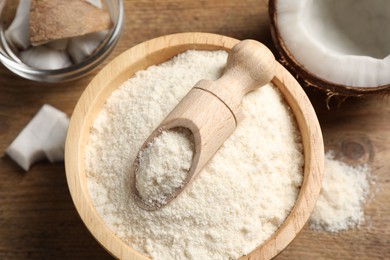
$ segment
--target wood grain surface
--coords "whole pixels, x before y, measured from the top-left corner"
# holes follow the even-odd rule
[[[78,98],[96,72],[87,77],[73,82],[53,85],[32,82],[19,78],[0,65],[0,259],[113,259],[110,255],[95,241],[81,221],[71,200],[62,163],[51,164],[47,162],[37,164],[27,173],[22,170],[3,153],[5,149],[43,104],[48,103],[71,115]],[[361,228],[335,234],[315,232],[306,227],[285,251],[279,255],[277,259],[390,259],[390,97],[374,96],[363,98],[350,98],[340,104],[335,98],[330,101],[330,111],[326,107],[326,96],[319,92],[309,89],[307,92],[314,105],[322,127],[326,147],[333,150],[345,161],[352,164],[369,163],[375,183],[371,187],[371,197],[365,207],[366,221]],[[118,45],[107,61],[100,66],[98,70],[114,57],[135,44],[159,36],[176,32],[199,31],[222,34],[240,39],[252,38],[263,42],[273,50],[265,1],[260,0],[222,1],[160,0],[156,1],[124,1],[126,15],[124,31]]]

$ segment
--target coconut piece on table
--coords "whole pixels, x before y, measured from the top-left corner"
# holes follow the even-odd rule
[[[39,45],[54,40],[84,35],[90,33],[106,30],[111,28],[113,24],[109,14],[89,2],[82,0],[71,0],[67,1],[57,0],[31,0],[30,11],[30,23],[29,27],[30,31],[30,40],[33,45]]]
[[[53,163],[59,161],[63,161],[64,157],[65,142],[68,128],[69,124],[69,119],[65,116],[60,116],[50,131],[42,146],[42,148],[48,160]]]
[[[65,139],[68,126],[69,120],[66,114],[49,105],[45,104],[21,132],[6,150],[5,152],[19,165],[25,170],[29,170],[30,166],[36,162],[43,160],[46,156],[51,162],[63,160],[63,152]]]

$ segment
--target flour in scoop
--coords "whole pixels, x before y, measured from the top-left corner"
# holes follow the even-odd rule
[[[159,207],[166,204],[166,199],[172,195],[176,190],[182,187],[191,167],[194,154],[194,145],[193,136],[189,129],[179,128],[166,131],[164,131],[151,142],[147,146],[140,154],[139,163],[135,175],[136,188],[141,198],[146,205]]]
[[[175,200],[156,211],[149,211],[139,208],[131,194],[129,172],[141,146],[151,133],[200,79],[214,80],[220,77],[227,60],[227,53],[223,51],[187,51],[162,64],[138,72],[114,91],[103,106],[92,125],[86,150],[85,161],[89,196],[99,216],[117,237],[134,249],[154,259],[235,259],[249,253],[269,238],[287,218],[296,201],[302,181],[304,160],[301,137],[293,114],[277,88],[270,84],[264,86],[246,95],[242,102],[243,119],[237,128],[188,187]]]

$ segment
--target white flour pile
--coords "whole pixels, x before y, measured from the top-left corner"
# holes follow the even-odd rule
[[[102,220],[126,243],[137,250],[155,259],[234,259],[250,252],[271,236],[286,218],[295,203],[302,179],[304,161],[303,157],[301,139],[292,113],[275,87],[267,85],[247,95],[243,100],[242,107],[245,118],[190,186],[172,203],[157,211],[151,212],[138,208],[129,192],[129,171],[142,144],[154,129],[194,85],[202,78],[217,79],[223,70],[228,55],[222,51],[188,51],[163,64],[140,71],[112,94],[96,118],[92,128],[85,158],[89,192],[94,205]]]
[[[194,153],[194,148],[193,137],[191,133],[188,129],[180,128],[182,129],[164,131],[150,143],[147,146],[141,153],[138,168],[136,172],[136,188],[145,204],[151,206],[160,206],[166,204],[166,199],[182,186],[191,166]]]
[[[322,185],[322,189],[314,210],[310,218],[309,222],[312,229],[332,232],[336,232],[359,226],[363,222],[364,218],[363,204],[368,193],[369,187],[368,178],[370,171],[367,165],[357,167],[353,167],[335,159],[332,152],[327,152],[325,158],[325,164],[323,181]]]

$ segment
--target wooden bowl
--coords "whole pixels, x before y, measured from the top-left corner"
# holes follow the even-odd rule
[[[203,33],[181,33],[157,38],[140,44],[128,50],[116,58],[98,73],[88,86],[77,103],[71,119],[66,141],[65,156],[65,163],[67,179],[71,195],[78,212],[87,227],[93,235],[111,254],[120,259],[147,259],[147,257],[136,251],[126,244],[112,232],[99,216],[92,203],[87,186],[87,177],[85,171],[85,152],[91,126],[106,100],[124,81],[133,76],[136,71],[146,69],[149,65],[163,63],[176,55],[189,49],[210,50],[224,50],[229,51],[239,40],[219,35]],[[324,156],[324,151],[321,130],[313,107],[301,87],[288,71],[279,64],[276,75],[272,81],[279,89],[292,110],[298,124],[302,137],[305,161],[303,182],[295,205],[286,220],[270,238],[243,258],[264,259],[270,259],[282,251],[297,235],[308,219],[318,197],[321,186]]]

